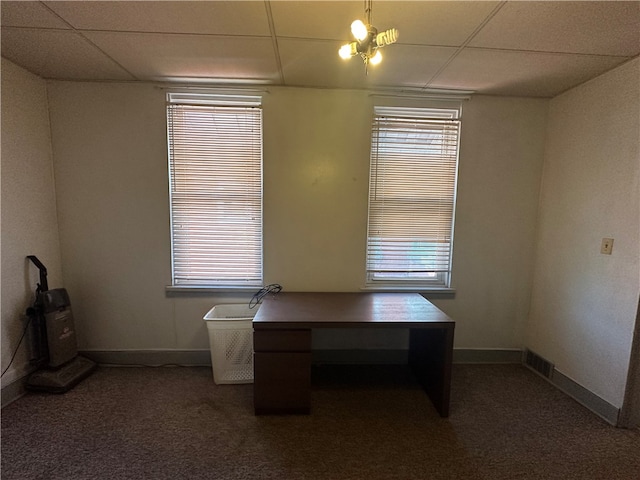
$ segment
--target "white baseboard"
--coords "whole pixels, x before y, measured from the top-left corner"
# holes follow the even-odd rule
[[[210,350],[86,350],[78,353],[102,365],[125,366],[160,366],[164,365],[211,366]],[[385,350],[313,350],[313,362],[317,364],[402,364],[407,362],[407,350]],[[620,409],[612,405],[558,371],[554,369],[552,376],[547,380],[559,389],[611,424],[617,426]],[[492,364],[522,364],[522,351],[514,349],[454,349],[454,363],[461,364],[477,363]],[[27,375],[13,381],[2,387],[2,408],[24,394]]]
[[[211,352],[208,350],[88,350],[80,351],[79,353],[101,365],[118,366],[168,366],[172,365],[189,366],[211,366]]]
[[[616,407],[576,382],[560,372],[555,368],[549,380],[553,385],[599,416],[612,425],[617,426],[619,421],[620,409]]]
[[[138,366],[182,365],[189,366],[211,366],[210,350],[86,350],[78,353],[100,364],[107,365]],[[341,364],[400,364],[407,363],[408,354],[407,350],[391,349],[321,349],[312,351],[313,363]],[[522,351],[514,349],[454,349],[453,358],[454,363],[485,363],[489,364],[504,363],[520,364],[522,357]]]
[[[547,359],[527,348],[524,349],[522,361],[523,365],[549,382],[557,388],[599,416],[612,425],[617,426],[620,424],[620,409],[609,403],[597,395],[556,369],[554,364]]]

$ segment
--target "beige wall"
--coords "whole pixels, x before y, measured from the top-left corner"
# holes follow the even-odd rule
[[[544,147],[544,134],[548,102],[544,100],[476,96],[464,106],[454,246],[453,284],[457,290],[455,299],[433,301],[456,320],[456,346],[466,348],[521,348],[524,329],[528,314],[532,278],[535,226]]]
[[[168,200],[164,90],[150,85],[49,82],[49,92],[65,283],[71,293],[83,349],[208,349],[208,340],[201,316],[216,303],[248,300],[248,295],[166,295],[165,287],[170,281]],[[278,282],[291,291],[357,291],[363,286],[370,127],[373,99],[368,92],[285,88],[273,87],[264,95],[265,283]],[[533,246],[547,107],[547,100],[475,97],[464,105],[453,283],[457,290],[456,298],[434,300],[457,320],[456,345],[469,348],[520,348],[530,292]],[[394,345],[399,339],[370,340],[366,343]]]
[[[2,371],[7,368],[26,324],[25,310],[34,302],[34,293],[39,277],[38,269],[26,259],[26,255],[35,255],[47,266],[49,288],[62,287],[62,280],[49,123],[45,82],[10,62],[2,58],[1,111],[2,124],[1,191],[1,224],[2,232],[1,255],[1,281]],[[2,378],[2,387],[29,372],[30,339],[26,337],[11,367]]]
[[[289,290],[306,291],[353,291],[363,287],[367,218],[368,182],[371,114],[369,110],[370,100],[366,92],[304,89],[276,89],[264,97],[264,170],[265,281],[279,283]]]
[[[640,60],[636,59],[552,100],[550,109],[540,210],[537,256],[531,311],[526,338],[527,346],[552,362],[560,372],[618,408],[622,405],[640,289],[640,141]],[[612,256],[599,254],[602,237],[614,238]]]

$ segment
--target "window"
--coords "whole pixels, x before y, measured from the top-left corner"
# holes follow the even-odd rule
[[[260,97],[239,97],[197,94],[180,94],[170,93],[167,100],[172,270],[172,286],[221,287],[262,286],[262,116]]]
[[[446,288],[450,286],[450,280],[460,124],[460,109],[430,109],[375,107],[372,132],[367,249],[367,287],[427,287]]]

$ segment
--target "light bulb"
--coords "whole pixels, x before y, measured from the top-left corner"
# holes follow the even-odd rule
[[[376,43],[378,47],[382,47],[396,42],[398,38],[398,30],[394,28],[380,33],[376,35]]]
[[[354,42],[351,42],[353,43],[343,45],[339,50],[339,56],[344,59],[348,59],[356,53],[357,53],[356,46],[358,45]]]
[[[380,63],[382,59],[382,56],[379,50],[376,50],[376,52],[373,57],[371,57],[369,61],[372,65],[376,65]]]
[[[355,20],[351,25],[351,31],[353,35],[358,41],[362,41],[367,37],[368,31],[366,25],[360,20]]]

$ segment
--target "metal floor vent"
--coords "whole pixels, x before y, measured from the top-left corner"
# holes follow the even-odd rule
[[[527,349],[526,348],[525,353],[524,363],[529,367],[543,376],[547,378],[551,378],[554,368],[553,364],[537,354]]]

